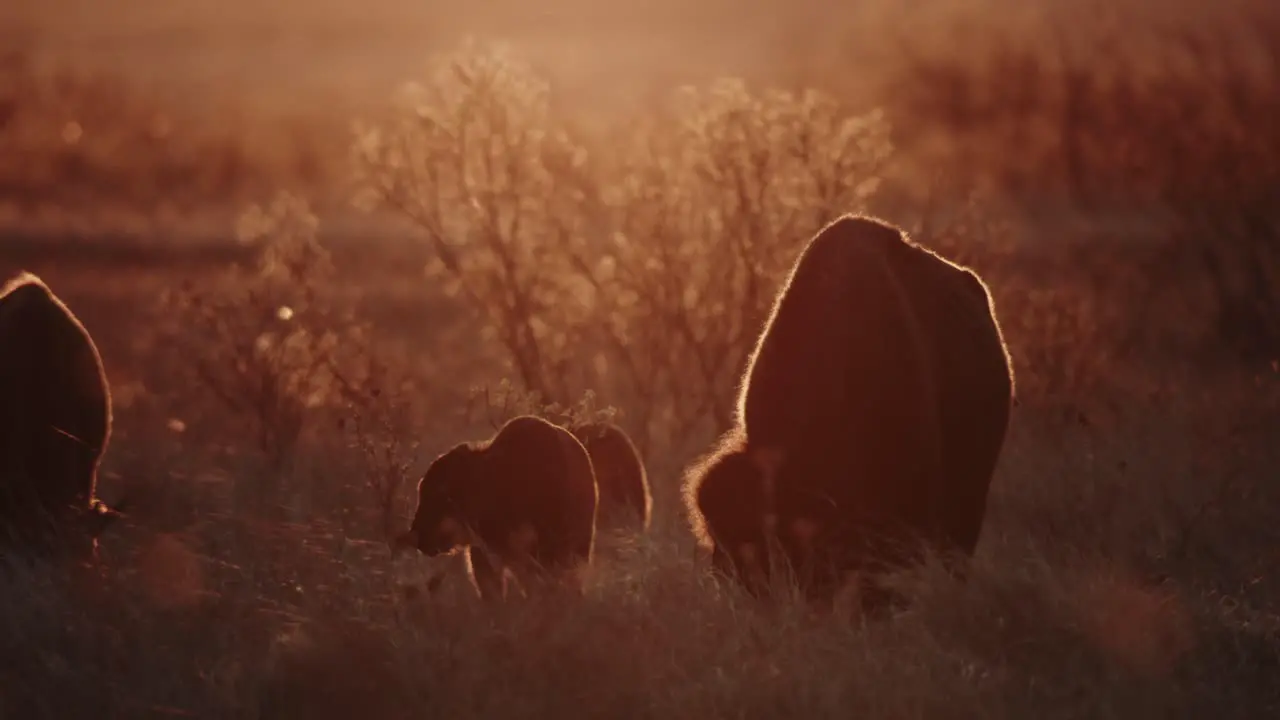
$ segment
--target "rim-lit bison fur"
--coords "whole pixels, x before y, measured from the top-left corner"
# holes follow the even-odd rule
[[[36,275],[21,273],[0,288],[0,546],[36,555],[49,553],[60,547],[71,550],[86,541],[90,552],[95,551],[99,534],[119,515],[95,496],[99,464],[110,438],[112,417],[109,387],[98,351],[87,331],[73,314]]]
[[[685,495],[695,534],[717,563],[755,593],[772,572],[765,548],[777,549],[811,599],[829,602],[856,574],[866,581],[884,569],[908,563],[926,546],[945,557],[954,570],[963,570],[958,560],[973,555],[984,519],[988,490],[1006,434],[1014,392],[1012,369],[987,288],[975,274],[913,243],[897,227],[867,217],[843,216],[820,231],[802,253],[780,293],[745,372],[735,426],[709,455],[687,469]],[[877,597],[873,587],[863,586],[864,600]]]
[[[591,459],[599,491],[598,526],[618,526],[637,519],[642,530],[648,530],[651,521],[652,499],[645,466],[635,446],[628,435],[616,424],[605,422],[593,422],[575,426],[572,432],[585,447]]]
[[[598,491],[590,459],[583,445],[567,430],[532,415],[512,418],[489,440],[459,444],[434,460],[418,484],[418,504],[411,528],[393,541],[397,552],[414,548],[430,557],[465,547],[474,585],[483,599],[505,597],[509,570],[526,589],[554,577],[580,588],[580,570],[592,561]]]
[[[702,547],[710,551],[713,568],[724,575],[738,578],[751,590],[759,592],[768,581],[766,553],[768,549],[764,521],[771,514],[765,491],[765,476],[746,451],[744,434],[740,426],[731,429],[722,436],[713,450],[686,469],[683,487],[685,502],[693,532]]]

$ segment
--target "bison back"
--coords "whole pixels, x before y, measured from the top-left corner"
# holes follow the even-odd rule
[[[94,496],[98,464],[110,438],[111,414],[109,390],[98,352],[86,330],[69,310],[38,278],[25,274],[11,281],[0,295],[0,470],[5,492],[0,493],[0,511],[9,523],[38,509],[57,515],[73,508],[87,509]]]
[[[591,460],[599,490],[599,513],[608,514],[623,510],[630,510],[638,516],[644,529],[649,526],[652,506],[652,501],[646,470],[638,452],[628,435],[620,428],[610,423],[592,423],[575,428],[574,435],[584,446]]]
[[[939,521],[945,526],[949,542],[966,554],[973,554],[983,524],[990,483],[1006,437],[1014,392],[1014,378],[1010,361],[987,287],[975,273],[913,244],[902,249],[899,263],[931,346],[930,357],[937,383],[939,412],[943,426],[944,479],[937,498]]]
[[[773,481],[771,499],[780,537],[793,562],[815,565],[813,582],[833,585],[838,570],[902,560],[922,541],[934,545],[946,531],[937,511],[943,481],[944,439],[931,329],[920,315],[913,287],[897,258],[907,239],[896,227],[874,220],[846,215],[817,233],[799,260],[758,345],[741,403],[748,445],[754,449],[773,447],[784,451]]]
[[[594,543],[595,517],[598,492],[590,460],[582,444],[566,430],[539,418],[522,416],[510,421],[500,429],[485,452],[485,478],[495,485],[493,495],[497,501],[482,524],[505,533],[527,522],[537,532],[537,560],[551,566],[589,561]]]
[[[941,461],[941,439],[935,383],[927,357],[928,343],[905,288],[890,261],[893,245],[903,242],[896,228],[862,218],[845,217],[824,228],[803,252],[759,342],[744,389],[742,405],[748,443],[752,448],[781,447],[805,473],[790,473],[790,482],[813,485],[810,492],[841,508],[862,507],[902,513],[914,512],[922,504]]]
[[[868,219],[846,216],[825,227],[808,243],[781,292],[751,357],[740,397],[739,414],[752,447],[798,447],[828,433],[851,433],[864,437],[881,436],[890,440],[916,434],[913,428],[931,429],[936,423],[930,403],[932,381],[925,359],[925,341],[912,313],[908,295],[887,259],[887,245],[902,242],[897,229]]]

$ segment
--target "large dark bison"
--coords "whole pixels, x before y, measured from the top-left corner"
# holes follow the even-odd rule
[[[989,485],[1005,438],[1014,391],[1012,370],[987,288],[975,274],[910,241],[900,229],[869,217],[843,216],[821,230],[801,254],[780,294],[747,367],[739,400],[737,424],[710,454],[686,470],[685,497],[694,532],[721,569],[729,569],[755,592],[771,572],[765,554],[768,547],[779,549],[811,598],[829,600],[856,571],[865,576],[906,562],[924,545],[953,560],[973,554],[983,522]]]
[[[36,555],[59,548],[71,550],[83,541],[95,549],[98,536],[118,514],[95,496],[98,467],[109,440],[112,419],[109,387],[99,354],[88,332],[71,312],[37,276],[22,272],[0,288],[0,546]]]
[[[525,585],[555,576],[578,584],[578,571],[593,560],[598,489],[589,457],[581,443],[569,431],[535,416],[520,416],[507,421],[490,440],[459,444],[434,460],[418,484],[418,506],[410,529],[394,540],[396,552],[415,548],[426,556],[437,556],[463,547],[468,554],[472,580],[483,599],[506,596],[506,571],[510,570]]]
[[[628,435],[617,425],[607,422],[591,422],[575,426],[571,431],[585,447],[591,459],[599,491],[598,525],[616,525],[626,522],[629,518],[638,520],[642,529],[647,530],[651,522],[652,499],[645,467],[635,446]]]

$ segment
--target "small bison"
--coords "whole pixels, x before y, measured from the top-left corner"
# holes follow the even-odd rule
[[[720,569],[727,569],[755,593],[769,574],[766,550],[778,549],[811,599],[829,601],[854,572],[865,576],[907,562],[923,543],[951,559],[973,554],[984,518],[988,489],[1007,430],[1014,391],[1012,368],[986,287],[976,275],[911,242],[899,228],[864,216],[843,216],[819,231],[802,253],[780,293],[748,365],[739,398],[737,422],[711,453],[686,469],[685,498],[694,532]]]
[[[746,451],[745,433],[739,425],[724,433],[710,452],[687,469],[683,489],[687,508],[695,536],[703,547],[710,550],[713,567],[722,574],[739,579],[753,592],[761,592],[768,580],[766,552],[768,548],[764,524],[771,511],[765,489],[765,476]]]
[[[489,441],[461,443],[434,460],[418,484],[418,506],[410,529],[393,541],[396,552],[414,549],[431,558],[464,547],[468,555],[472,581],[482,599],[505,597],[509,570],[524,584],[554,575],[578,584],[577,570],[592,562],[598,489],[590,459],[584,447],[569,431],[535,416],[520,416],[507,421]]]
[[[651,521],[652,499],[645,467],[635,446],[628,435],[615,424],[606,422],[592,422],[575,426],[572,432],[586,449],[591,459],[599,491],[599,508],[597,514],[597,524],[617,525],[627,521],[628,515],[639,520],[641,529],[648,530]]]
[[[108,444],[112,419],[109,387],[98,351],[84,326],[37,276],[22,272],[0,288],[0,545],[32,554],[48,553],[59,546],[68,549],[85,540],[95,550],[99,534],[119,515],[95,496],[99,463]]]

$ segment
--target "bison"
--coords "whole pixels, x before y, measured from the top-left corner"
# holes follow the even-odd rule
[[[625,521],[628,514],[639,521],[642,530],[647,530],[650,524],[652,508],[652,499],[645,466],[629,436],[616,424],[605,422],[593,422],[576,425],[571,431],[588,452],[594,469],[599,492],[599,507],[597,513],[597,524],[615,525]]]
[[[734,426],[711,453],[685,470],[685,499],[694,532],[720,569],[729,570],[754,592],[770,574],[765,551],[776,548],[812,599],[830,600],[854,573],[866,576],[904,563],[924,545],[953,560],[973,554],[984,518],[988,488],[1006,435],[1014,392],[1013,372],[988,290],[977,275],[912,242],[899,228],[869,217],[846,215],[825,226],[804,249],[780,292],[744,374]]]
[[[0,287],[0,544],[34,554],[72,547],[85,539],[96,550],[98,536],[119,514],[96,497],[98,467],[111,435],[112,416],[109,386],[97,348],[85,328],[40,278],[24,271]]]
[[[771,514],[765,490],[765,476],[746,450],[745,434],[740,424],[723,434],[710,453],[686,469],[683,489],[694,535],[702,546],[710,551],[713,568],[725,575],[739,579],[753,592],[760,592],[768,579],[765,553],[768,549],[764,522]]]
[[[593,561],[598,493],[593,467],[584,446],[567,430],[535,416],[520,416],[507,421],[490,440],[459,444],[433,461],[418,484],[418,505],[410,529],[393,540],[396,553],[414,549],[431,558],[462,547],[468,555],[472,582],[482,599],[505,597],[508,570],[523,584],[557,577],[577,583],[577,570]]]

